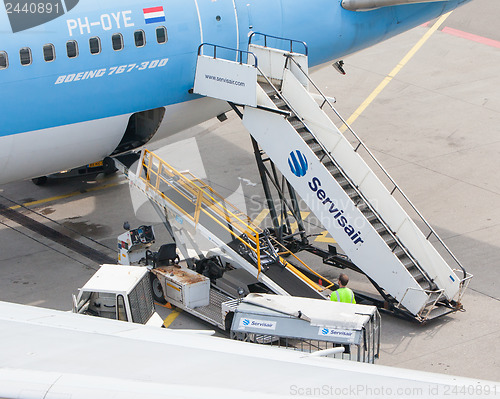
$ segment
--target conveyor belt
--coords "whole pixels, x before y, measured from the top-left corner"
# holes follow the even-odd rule
[[[285,289],[290,295],[294,296],[318,299],[325,299],[318,292],[296,276],[289,270],[277,262],[275,262],[264,267],[264,274]]]

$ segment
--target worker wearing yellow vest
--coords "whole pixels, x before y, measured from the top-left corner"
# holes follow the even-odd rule
[[[348,275],[344,274],[340,274],[338,281],[339,285],[338,289],[332,293],[330,297],[331,301],[335,301],[339,302],[356,304],[356,303],[353,291],[349,288],[346,287],[349,281]]]

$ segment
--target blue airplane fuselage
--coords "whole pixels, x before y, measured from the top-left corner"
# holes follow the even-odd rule
[[[200,98],[188,91],[193,87],[198,47],[205,42],[246,51],[250,33],[255,31],[305,42],[308,46],[310,67],[338,59],[377,43],[454,9],[465,1],[459,0],[388,7],[362,12],[348,11],[342,8],[339,0],[163,0],[156,1],[108,0],[98,5],[94,2],[80,2],[66,13],[38,26],[12,34],[7,12],[0,9],[0,55],[4,52],[9,66],[0,70],[0,171],[0,182],[44,174],[98,160],[111,153],[121,140],[130,116],[138,112],[166,107],[165,117],[155,137],[160,138],[213,116],[210,112],[185,123],[174,123],[180,105]],[[44,45],[53,44],[55,59],[49,62],[44,60]],[[30,65],[21,65],[20,49],[30,49]],[[123,38],[123,49],[113,49],[113,35],[120,33]],[[52,158],[36,168],[19,165],[36,161],[44,157]],[[67,51],[68,42],[78,47],[78,56],[70,58]],[[94,45],[99,40],[101,48],[98,54],[91,54],[89,41],[92,37]],[[158,43],[157,30],[166,28],[166,43]],[[136,42],[137,35],[143,35],[146,43],[142,46]],[[116,117],[114,125],[97,122]],[[88,123],[83,130],[76,125]],[[63,151],[60,163],[55,160]],[[227,52],[227,57],[234,57],[234,53]],[[43,151],[43,155],[33,155],[38,151]],[[193,102],[201,107],[204,102]]]

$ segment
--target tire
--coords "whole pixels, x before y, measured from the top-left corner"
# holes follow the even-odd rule
[[[41,186],[46,184],[48,180],[48,177],[46,176],[39,176],[41,177],[33,178],[32,181],[33,183],[38,186]]]
[[[161,304],[165,304],[168,302],[167,301],[164,296],[163,290],[160,282],[157,276],[152,273],[151,274],[150,278],[151,286],[151,290],[154,301],[155,301]]]
[[[103,171],[106,176],[110,175],[116,172],[117,170],[115,166],[115,164],[112,158],[108,157],[105,157],[103,161]]]
[[[234,312],[229,312],[226,316],[225,320],[224,321],[225,327],[225,331],[228,333],[230,333],[232,324],[234,317]]]

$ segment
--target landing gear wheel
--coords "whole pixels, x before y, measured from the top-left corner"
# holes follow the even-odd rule
[[[152,273],[151,274],[150,279],[152,295],[154,300],[159,303],[162,304],[166,304],[167,302],[164,296],[163,290],[160,282],[157,276]]]
[[[116,172],[117,170],[113,159],[109,157],[105,157],[103,161],[103,170],[105,175],[107,176],[112,174]]]
[[[47,183],[48,179],[48,177],[46,176],[39,176],[41,177],[33,178],[32,181],[35,185],[41,186]]]

